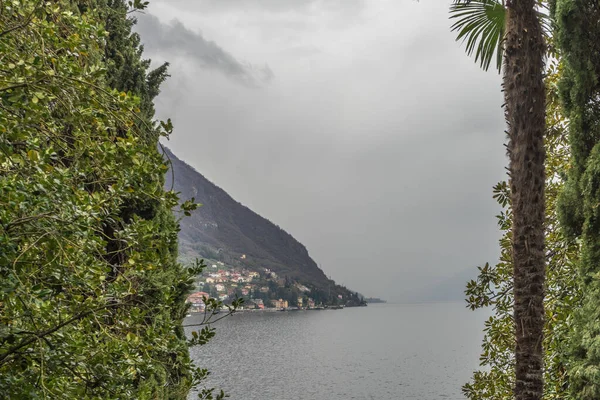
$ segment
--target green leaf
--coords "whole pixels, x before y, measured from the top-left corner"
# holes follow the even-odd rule
[[[458,33],[456,40],[466,42],[466,52],[470,56],[475,52],[475,61],[480,63],[480,66],[487,71],[491,63],[495,58],[496,69],[500,72],[502,67],[503,45],[505,30],[506,8],[497,0],[460,0],[454,2],[450,7],[450,19],[455,21],[451,27],[451,31],[457,31]]]
[[[27,153],[29,160],[35,162],[39,160],[39,153],[35,150],[29,150]]]

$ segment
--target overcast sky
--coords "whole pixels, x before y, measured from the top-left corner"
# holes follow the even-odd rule
[[[366,295],[402,302],[409,294],[497,258],[499,236],[495,216],[499,210],[492,198],[491,187],[504,177],[506,164],[500,77],[494,72],[482,72],[454,38],[447,16],[448,0],[165,0],[153,0],[146,14],[139,17],[139,28],[147,53],[156,63],[169,60],[171,76],[157,102],[158,116],[172,118],[176,130],[167,145],[179,156],[236,199],[293,234],[332,279]]]

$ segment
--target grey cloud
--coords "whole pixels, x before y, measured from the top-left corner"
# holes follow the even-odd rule
[[[466,56],[448,28],[447,5],[435,0],[416,2],[412,0],[368,0],[361,24],[350,23],[343,34],[331,24],[340,13],[331,10],[331,3],[314,1],[315,16],[294,36],[284,26],[267,24],[275,18],[271,11],[254,11],[251,25],[243,12],[234,7],[219,14],[185,16],[198,2],[177,0],[182,5],[174,15],[190,24],[200,24],[229,49],[268,58],[277,72],[277,78],[263,90],[247,90],[223,77],[211,75],[193,66],[190,55],[176,61],[156,105],[161,117],[173,117],[175,132],[168,145],[180,157],[229,192],[237,200],[284,228],[302,242],[328,275],[362,293],[398,301],[410,300],[414,291],[460,274],[456,294],[462,295],[461,272],[497,258],[499,233],[494,216],[500,210],[491,195],[491,187],[505,176],[504,126],[499,76],[483,72]],[[304,21],[305,15],[297,11],[276,18]]]
[[[326,8],[331,10],[352,12],[363,9],[366,0],[198,0],[194,1],[182,0],[168,0],[169,4],[180,9],[190,9],[195,11],[205,13],[225,13],[233,10],[256,11],[260,11],[274,13],[284,13],[290,11],[305,13],[309,13],[314,9]],[[156,0],[153,2],[166,2],[163,0]]]
[[[196,63],[202,68],[215,70],[236,81],[248,86],[257,86],[271,81],[275,76],[269,65],[259,66],[240,61],[228,52],[212,41],[205,39],[201,33],[197,33],[187,28],[179,20],[174,20],[167,24],[161,22],[157,17],[150,14],[144,14],[138,18],[135,30],[141,35],[145,50],[151,54],[157,54],[163,57],[176,56],[183,57]]]

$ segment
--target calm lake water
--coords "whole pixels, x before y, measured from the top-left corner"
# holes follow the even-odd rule
[[[198,365],[209,369],[212,373],[207,386],[223,388],[232,400],[395,399],[463,399],[460,388],[478,366],[478,358],[486,312],[473,312],[465,309],[463,302],[408,305],[385,304],[339,310],[317,311],[240,313],[216,323],[217,335],[208,345],[192,349],[192,356]],[[197,317],[186,318],[186,323],[193,323]]]

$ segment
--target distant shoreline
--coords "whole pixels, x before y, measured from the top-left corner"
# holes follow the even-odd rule
[[[301,308],[287,307],[289,308],[270,308],[242,309],[238,309],[233,312],[233,314],[251,312],[287,312],[310,311],[319,311],[336,310],[340,310],[346,308],[350,308],[361,307],[359,306],[331,306],[329,307]],[[196,311],[187,313],[186,317],[191,317],[195,315],[204,315],[204,311]],[[228,309],[222,309],[221,312],[228,312]]]
[[[364,298],[364,300],[368,303],[366,304],[373,303],[373,304],[380,303],[387,303],[387,301],[379,298],[375,298],[369,297],[371,298]]]

